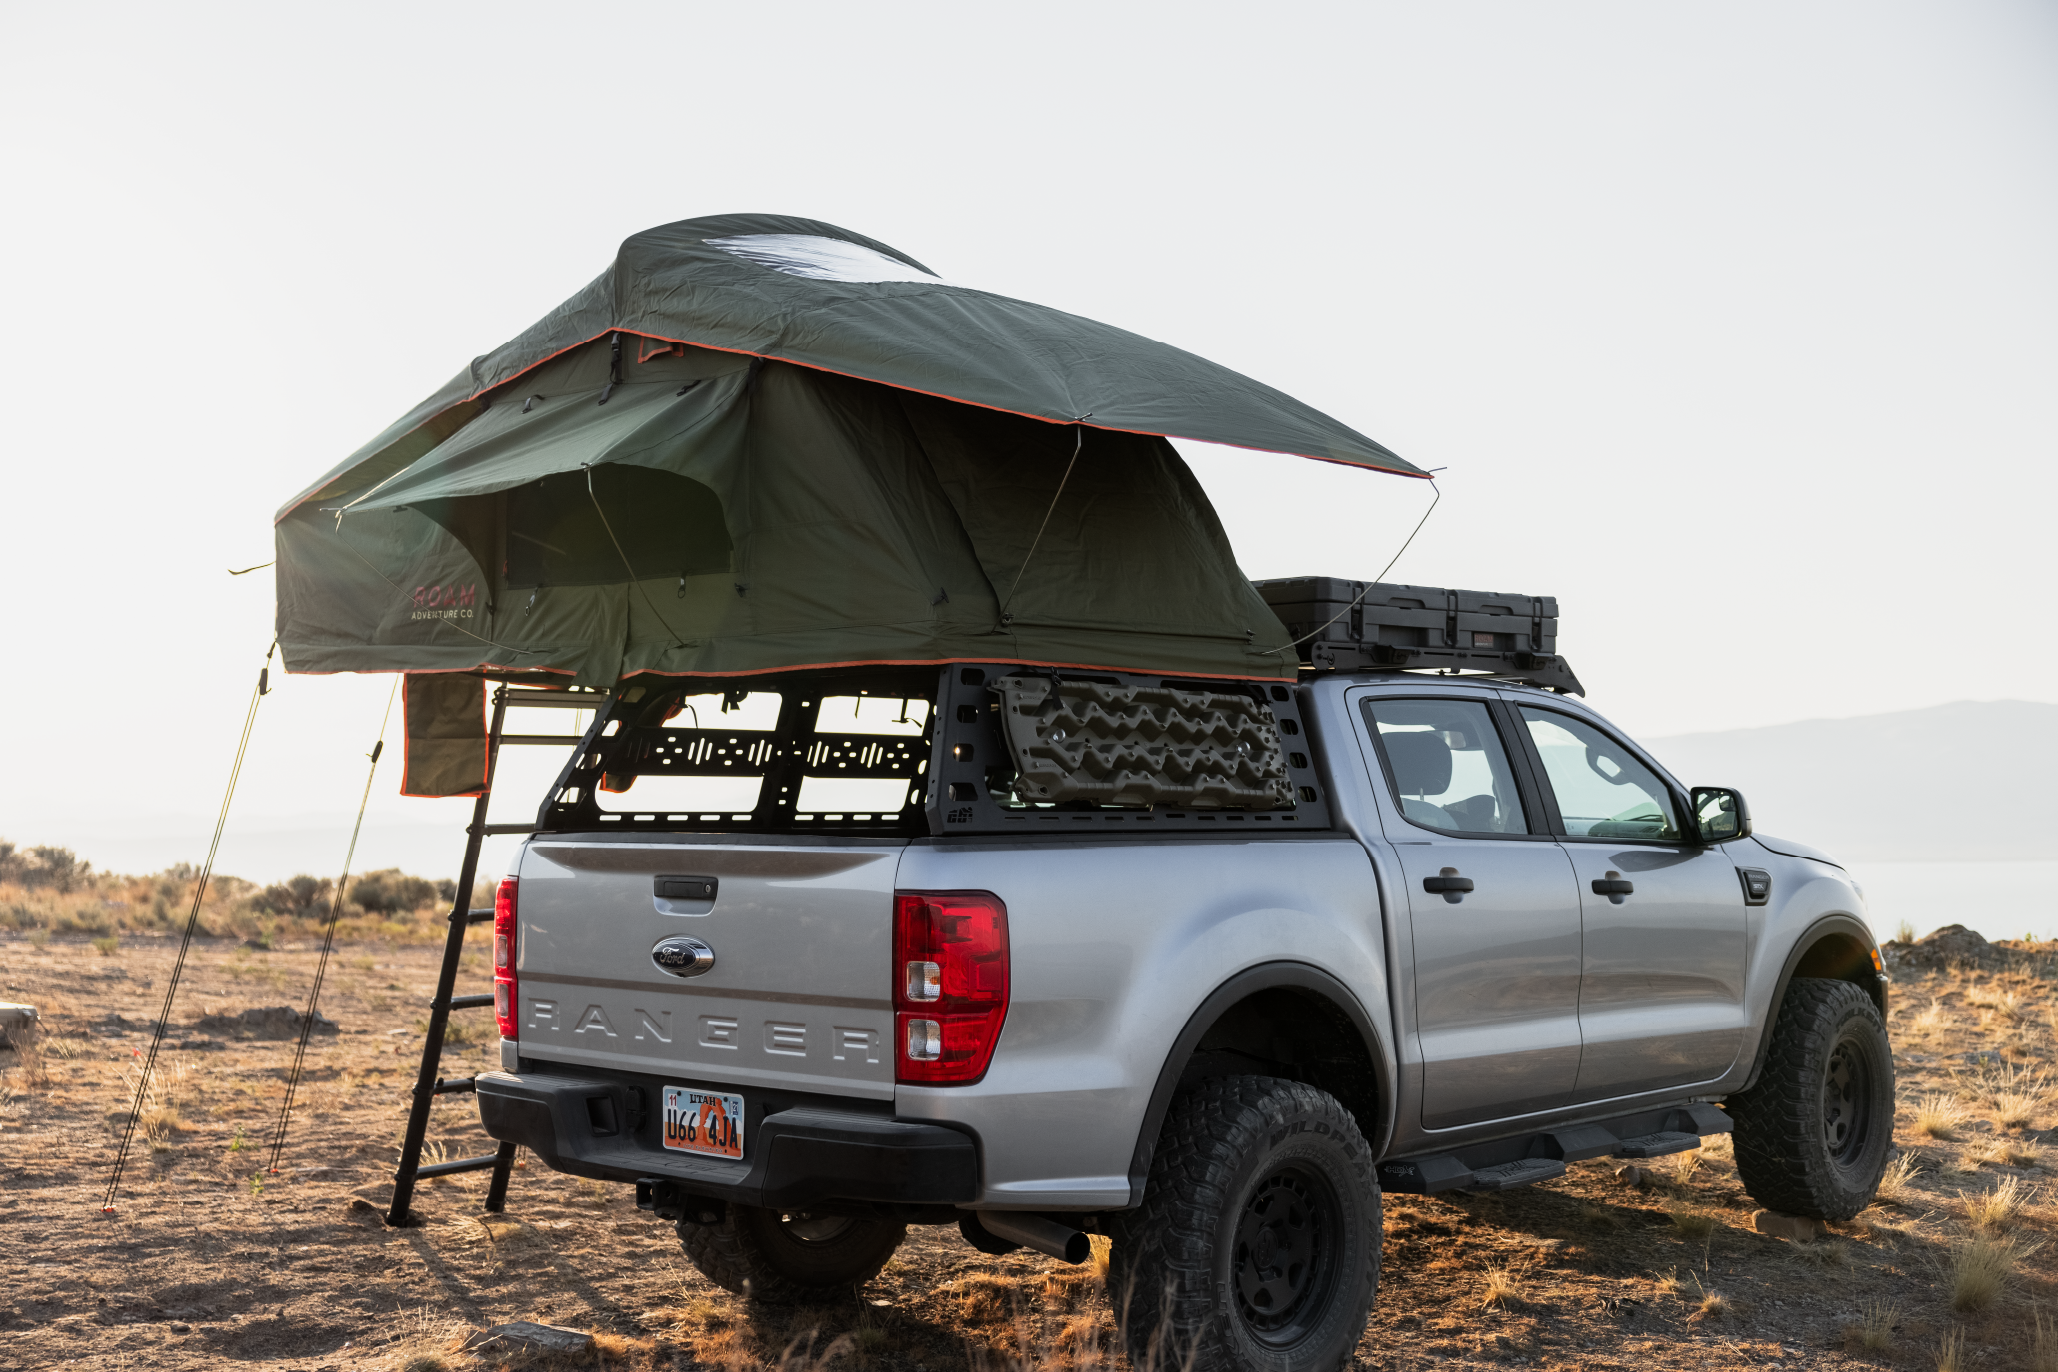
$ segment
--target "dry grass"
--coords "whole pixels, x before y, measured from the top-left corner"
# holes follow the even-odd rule
[[[1855,1341],[1865,1352],[1884,1353],[1893,1346],[1893,1330],[1899,1321],[1901,1312],[1899,1305],[1889,1300],[1879,1299],[1866,1302],[1860,1309],[1860,1318],[1853,1331]]]
[[[1011,1321],[1022,1304],[1022,1294],[1017,1284],[1004,1278],[983,1274],[974,1274],[957,1283],[959,1317],[969,1324],[988,1325]]]
[[[1682,1234],[1690,1238],[1699,1239],[1707,1237],[1717,1226],[1716,1217],[1686,1203],[1674,1203],[1666,1208],[1672,1223]]]
[[[1904,1152],[1892,1159],[1885,1170],[1876,1191],[1876,1199],[1897,1206],[1904,1206],[1907,1202],[1913,1178],[1921,1170],[1919,1162],[1914,1154]]]
[[[1994,1092],[1990,1097],[1995,1122],[2004,1128],[2014,1129],[2027,1128],[2048,1108],[2050,1097],[2049,1083],[2039,1074],[2024,1081],[2018,1089],[2005,1089]]]
[[[2013,1278],[2023,1251],[2013,1240],[1975,1236],[1958,1243],[1951,1256],[1948,1271],[1951,1307],[1962,1312],[1982,1311],[1993,1305]]]
[[[166,1152],[172,1147],[173,1135],[190,1127],[182,1113],[182,1105],[191,1071],[190,1063],[168,1058],[155,1068],[137,1106],[141,1066],[120,1069],[117,1074],[122,1089],[121,1114],[136,1109],[136,1122],[153,1152]]]
[[[1698,1278],[1693,1278],[1697,1298],[1694,1313],[1688,1317],[1688,1323],[1699,1323],[1713,1321],[1733,1313],[1733,1305],[1723,1294],[1704,1288]]]
[[[1972,1173],[1985,1164],[2011,1165],[2012,1149],[2008,1140],[1997,1138],[1974,1141],[1963,1146],[1959,1151],[1959,1172]]]
[[[1918,1102],[1916,1109],[1915,1129],[1919,1134],[1945,1141],[1956,1139],[1958,1131],[1970,1117],[1971,1113],[1950,1094],[1939,1092],[1925,1094]]]
[[[1702,1149],[1696,1148],[1668,1157],[1653,1165],[1653,1170],[1663,1169],[1671,1183],[1677,1186],[1685,1186],[1690,1184],[1702,1161]]]
[[[1963,1330],[1954,1328],[1946,1333],[1939,1343],[1935,1364],[1937,1372],[1967,1372],[1967,1362],[1965,1354],[1965,1338]]]
[[[2024,1210],[2036,1199],[2035,1189],[2025,1185],[2021,1178],[2010,1176],[1983,1193],[1967,1197],[1964,1203],[1967,1220],[1977,1230],[1993,1234],[2004,1233],[2014,1228],[2022,1219]]]
[[[1821,1268],[1841,1268],[1849,1265],[1851,1254],[1851,1245],[1846,1239],[1827,1237],[1808,1244],[1795,1245],[1790,1249],[1795,1257]]]
[[[1942,1029],[1947,1025],[1945,1008],[1940,999],[1932,999],[1929,1005],[1909,1019],[1908,1027],[1918,1034],[1925,1036]]]
[[[482,1045],[490,1041],[498,1042],[497,1023],[489,1017],[481,1018],[479,1011],[452,1011],[447,1018],[444,1036],[445,1044],[455,1048],[462,1048]],[[426,1018],[415,1020],[414,1031],[417,1038],[426,1033],[428,1022]]]
[[[2014,1022],[2026,1019],[2028,1013],[2019,994],[2009,989],[1998,987],[1974,988],[1966,995],[1967,1003],[1974,1007],[1986,1010],[1995,1016]]]
[[[2058,1372],[2058,1327],[2047,1323],[2041,1308],[2033,1311],[2033,1326],[2030,1363],[2030,1372]]]
[[[116,1077],[136,1046],[137,982],[170,963],[173,941],[122,935],[122,979],[77,936],[37,954],[25,937],[0,935],[11,998],[36,1002],[76,1056],[45,1048],[52,1087],[32,1090],[12,1055],[0,1050],[0,1139],[26,1220],[66,1268],[14,1270],[7,1366],[121,1360],[139,1322],[93,1322],[93,1296],[105,1293],[117,1319],[153,1299],[176,1311],[208,1250],[187,1224],[205,1214],[208,1233],[254,1254],[296,1230],[290,1258],[232,1279],[208,1270],[220,1314],[151,1347],[157,1372],[209,1372],[247,1351],[221,1342],[233,1326],[313,1328],[358,1301],[381,1335],[401,1333],[402,1312],[436,1302],[423,1335],[364,1350],[370,1372],[397,1372],[412,1359],[453,1372],[487,1372],[493,1364],[450,1350],[444,1331],[459,1312],[444,1292],[462,1282],[470,1327],[525,1318],[613,1334],[582,1366],[641,1372],[678,1365],[733,1372],[814,1367],[844,1338],[833,1372],[1108,1372],[1127,1367],[1101,1277],[1109,1245],[1097,1237],[1093,1263],[1067,1267],[1026,1252],[995,1258],[968,1250],[950,1227],[921,1226],[862,1298],[811,1311],[780,1311],[728,1296],[691,1271],[667,1228],[631,1211],[622,1189],[550,1172],[531,1157],[517,1174],[507,1216],[476,1224],[485,1177],[451,1178],[418,1193],[424,1228],[390,1233],[376,1222],[415,1066],[412,1036],[383,1033],[414,1021],[433,952],[412,946],[339,948],[332,1014],[345,1033],[313,1045],[322,1066],[303,1088],[286,1166],[245,1195],[269,1134],[288,1046],[254,1039],[175,1055],[196,1063],[170,1150],[134,1169],[138,1190],[121,1218],[146,1248],[181,1255],[161,1270],[133,1267],[102,1221],[71,1217],[112,1124],[129,1108]],[[1542,1186],[1499,1195],[1387,1196],[1386,1277],[1358,1358],[1372,1366],[1631,1366],[1642,1372],[1762,1365],[1776,1340],[1840,1366],[1928,1368],[1946,1331],[1962,1321],[1961,1365],[1983,1371],[2035,1366],[2058,1372],[2058,1323],[2035,1334],[2055,1356],[2031,1359],[2036,1303],[2057,1316],[2058,1268],[2031,1249],[2053,1229],[2058,1184],[1994,1169],[1949,1173],[1968,1149],[2019,1160],[2045,1136],[1992,1129],[1987,1099],[2040,1073],[2058,1081],[2058,1047],[2043,1031],[2012,1070],[1995,1061],[2004,1031],[1977,1028],[1961,974],[1912,969],[1897,1031],[1940,990],[1952,1022],[1928,1045],[1903,1038],[1898,1149],[1872,1213],[1809,1245],[1772,1244],[1747,1231],[1751,1209],[1726,1137],[1649,1165],[1656,1186],[1625,1186],[1600,1159]],[[263,967],[303,986],[314,950],[290,942],[240,958],[227,942],[196,946],[192,997],[173,1016],[182,1037],[201,1013],[265,1003]],[[486,1151],[470,1100],[439,1100],[427,1160]],[[1915,1100],[1933,1090],[1977,1112],[1955,1142],[1936,1144],[1914,1132]],[[2058,993],[2053,977],[2010,981],[2037,1018]],[[1955,1314],[1960,1281],[1983,1270],[1990,1293]],[[325,1355],[277,1347],[264,1361],[311,1368]],[[2010,1178],[2020,1217],[1975,1228],[1973,1214],[2006,1213]],[[102,1037],[98,1028],[117,1009],[132,1020],[128,1035]],[[1828,1313],[1844,1332],[1842,1353],[1825,1351]],[[446,1076],[488,1065],[482,1049]],[[351,1195],[368,1199],[363,1213],[342,1213]]]
[[[34,1089],[47,1089],[51,1084],[49,1061],[51,1053],[51,1036],[38,1020],[7,1031],[5,1036],[12,1060],[10,1072],[18,1086]]]
[[[1490,1308],[1507,1308],[1525,1301],[1525,1287],[1520,1273],[1509,1266],[1488,1266],[1485,1272],[1481,1289],[1481,1304]]]

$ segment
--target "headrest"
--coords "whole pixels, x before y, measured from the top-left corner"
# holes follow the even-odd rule
[[[1383,732],[1381,737],[1394,770],[1396,786],[1402,794],[1419,796],[1441,795],[1449,788],[1452,772],[1451,750],[1438,732]]]

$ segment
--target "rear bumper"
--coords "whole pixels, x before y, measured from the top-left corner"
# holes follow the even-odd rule
[[[922,1205],[967,1203],[979,1194],[979,1156],[972,1137],[952,1128],[810,1103],[767,1101],[762,1114],[753,1100],[742,1161],[703,1158],[662,1148],[651,1088],[632,1081],[555,1074],[487,1072],[476,1078],[481,1122],[493,1138],[526,1146],[553,1170],[615,1182],[664,1179],[686,1194],[769,1208],[793,1208],[830,1200]]]

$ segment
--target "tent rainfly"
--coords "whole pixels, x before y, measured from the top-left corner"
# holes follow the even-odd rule
[[[984,661],[1236,678],[1291,678],[1297,662],[1282,626],[1238,570],[1214,512],[1168,435],[1423,476],[1385,448],[1280,392],[1173,347],[1053,309],[948,283],[889,246],[817,221],[737,214],[680,222],[631,236],[602,276],[511,342],[484,356],[282,508],[276,521],[279,642],[289,671],[513,672],[600,687],[643,673],[735,676],[802,668]]]

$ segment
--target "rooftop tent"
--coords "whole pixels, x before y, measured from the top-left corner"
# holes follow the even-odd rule
[[[853,664],[1003,661],[1231,677],[1290,677],[1297,661],[1276,618],[1238,571],[1212,508],[1165,436],[1177,435],[1420,475],[1384,448],[1280,393],[1174,348],[1061,312],[945,283],[893,249],[824,224],[766,216],[728,216],[669,225],[628,239],[609,272],[515,340],[490,353],[282,509],[277,524],[280,640],[291,671],[536,671],[601,687],[638,672],[722,675]]]

